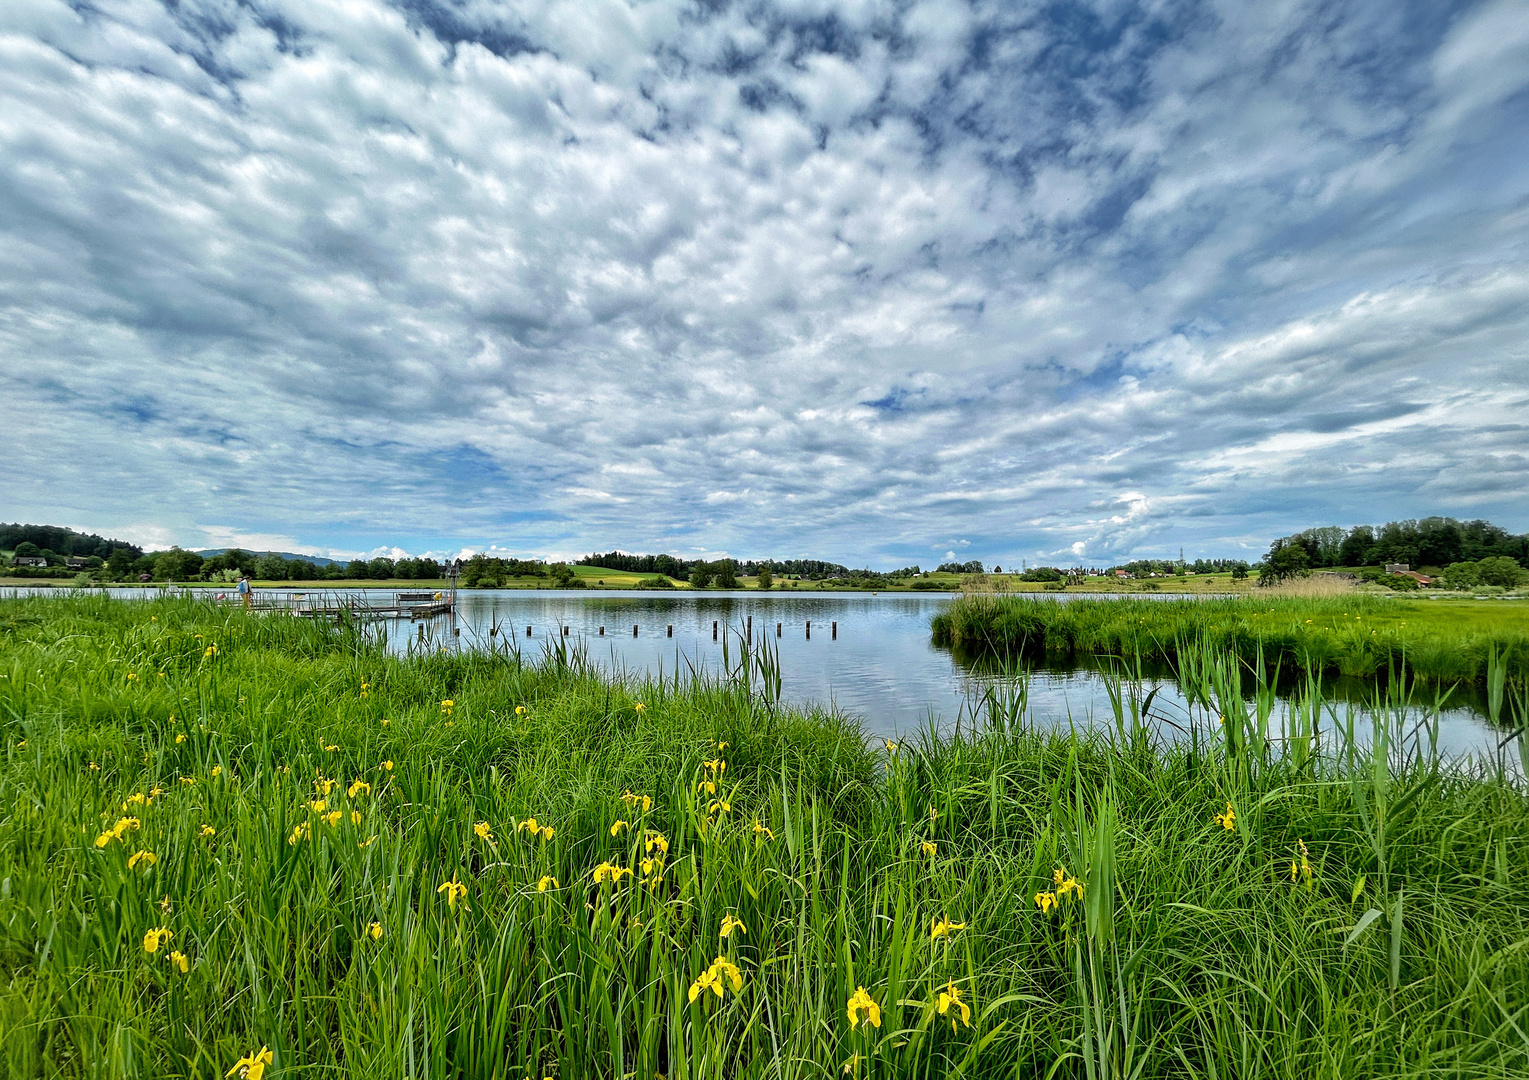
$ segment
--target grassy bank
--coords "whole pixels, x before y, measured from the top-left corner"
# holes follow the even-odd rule
[[[1393,750],[1372,760],[1365,740],[1297,740],[1275,757],[1260,712],[1223,682],[1196,739],[1162,749],[1128,721],[1112,739],[1037,733],[1026,724],[1021,694],[993,696],[980,732],[870,747],[850,720],[777,708],[744,685],[614,681],[555,654],[537,665],[477,654],[387,657],[352,631],[188,603],[62,597],[0,603],[0,1074],[215,1077],[269,1047],[267,1076],[800,1077],[836,1076],[1523,1077],[1529,1065],[1529,799],[1495,774],[1438,770],[1383,720],[1370,735]]]
[[[1065,603],[1013,596],[971,595],[960,598],[933,620],[934,641],[974,656],[988,655],[1064,663],[1082,656],[1116,655],[1175,662],[1186,643],[1204,643],[1253,663],[1259,657],[1288,671],[1371,677],[1404,668],[1414,676],[1428,681],[1485,683],[1493,649],[1502,657],[1507,673],[1519,678],[1529,677],[1529,607],[1507,602],[1405,599],[1356,593],[1324,597],[1290,597],[1255,593],[1246,598],[1191,600],[1097,600]]]

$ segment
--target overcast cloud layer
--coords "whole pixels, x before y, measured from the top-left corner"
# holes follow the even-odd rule
[[[945,558],[1109,562],[1135,554],[1243,555],[1296,528],[1444,512],[1529,529],[1529,13],[1522,3],[1126,3],[523,0],[8,0],[0,6],[0,378],[6,450],[0,518],[74,524],[150,542],[335,551],[487,547],[545,555],[607,549],[825,557],[883,567]]]

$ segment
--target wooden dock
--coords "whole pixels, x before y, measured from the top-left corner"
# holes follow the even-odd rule
[[[254,594],[251,605],[252,610],[289,612],[300,617],[376,619],[405,619],[416,620],[451,614],[455,609],[454,591],[449,590],[394,593],[390,601],[379,601],[366,594],[295,591],[260,590]]]

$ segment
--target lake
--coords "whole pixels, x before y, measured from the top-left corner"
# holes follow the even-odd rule
[[[578,590],[466,590],[458,592],[457,641],[464,647],[501,645],[511,636],[527,658],[536,660],[567,626],[570,645],[583,648],[591,662],[607,670],[672,674],[693,665],[716,673],[722,669],[722,632],[742,630],[751,616],[754,641],[765,639],[778,646],[783,699],[798,704],[819,703],[860,717],[872,734],[897,738],[932,724],[942,729],[968,721],[994,679],[931,643],[930,620],[952,600],[950,594],[784,593],[721,593],[589,592]],[[1105,679],[1098,670],[1040,670],[1031,673],[1028,697],[1031,722],[1042,725],[1109,724],[1113,716]],[[1498,738],[1479,711],[1466,706],[1441,711],[1437,745],[1446,756],[1494,754]],[[1188,703],[1169,676],[1161,672],[1142,681],[1140,693],[1158,689],[1152,712],[1171,736],[1173,723],[1187,723]],[[419,629],[402,621],[391,624],[390,643],[400,650]],[[424,624],[438,642],[450,635],[449,618]],[[1089,602],[1099,598],[1040,593],[1061,602]]]

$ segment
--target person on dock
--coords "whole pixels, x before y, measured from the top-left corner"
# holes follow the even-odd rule
[[[251,607],[252,601],[252,590],[247,575],[242,575],[238,583],[237,590],[242,599],[244,608],[248,611]]]

